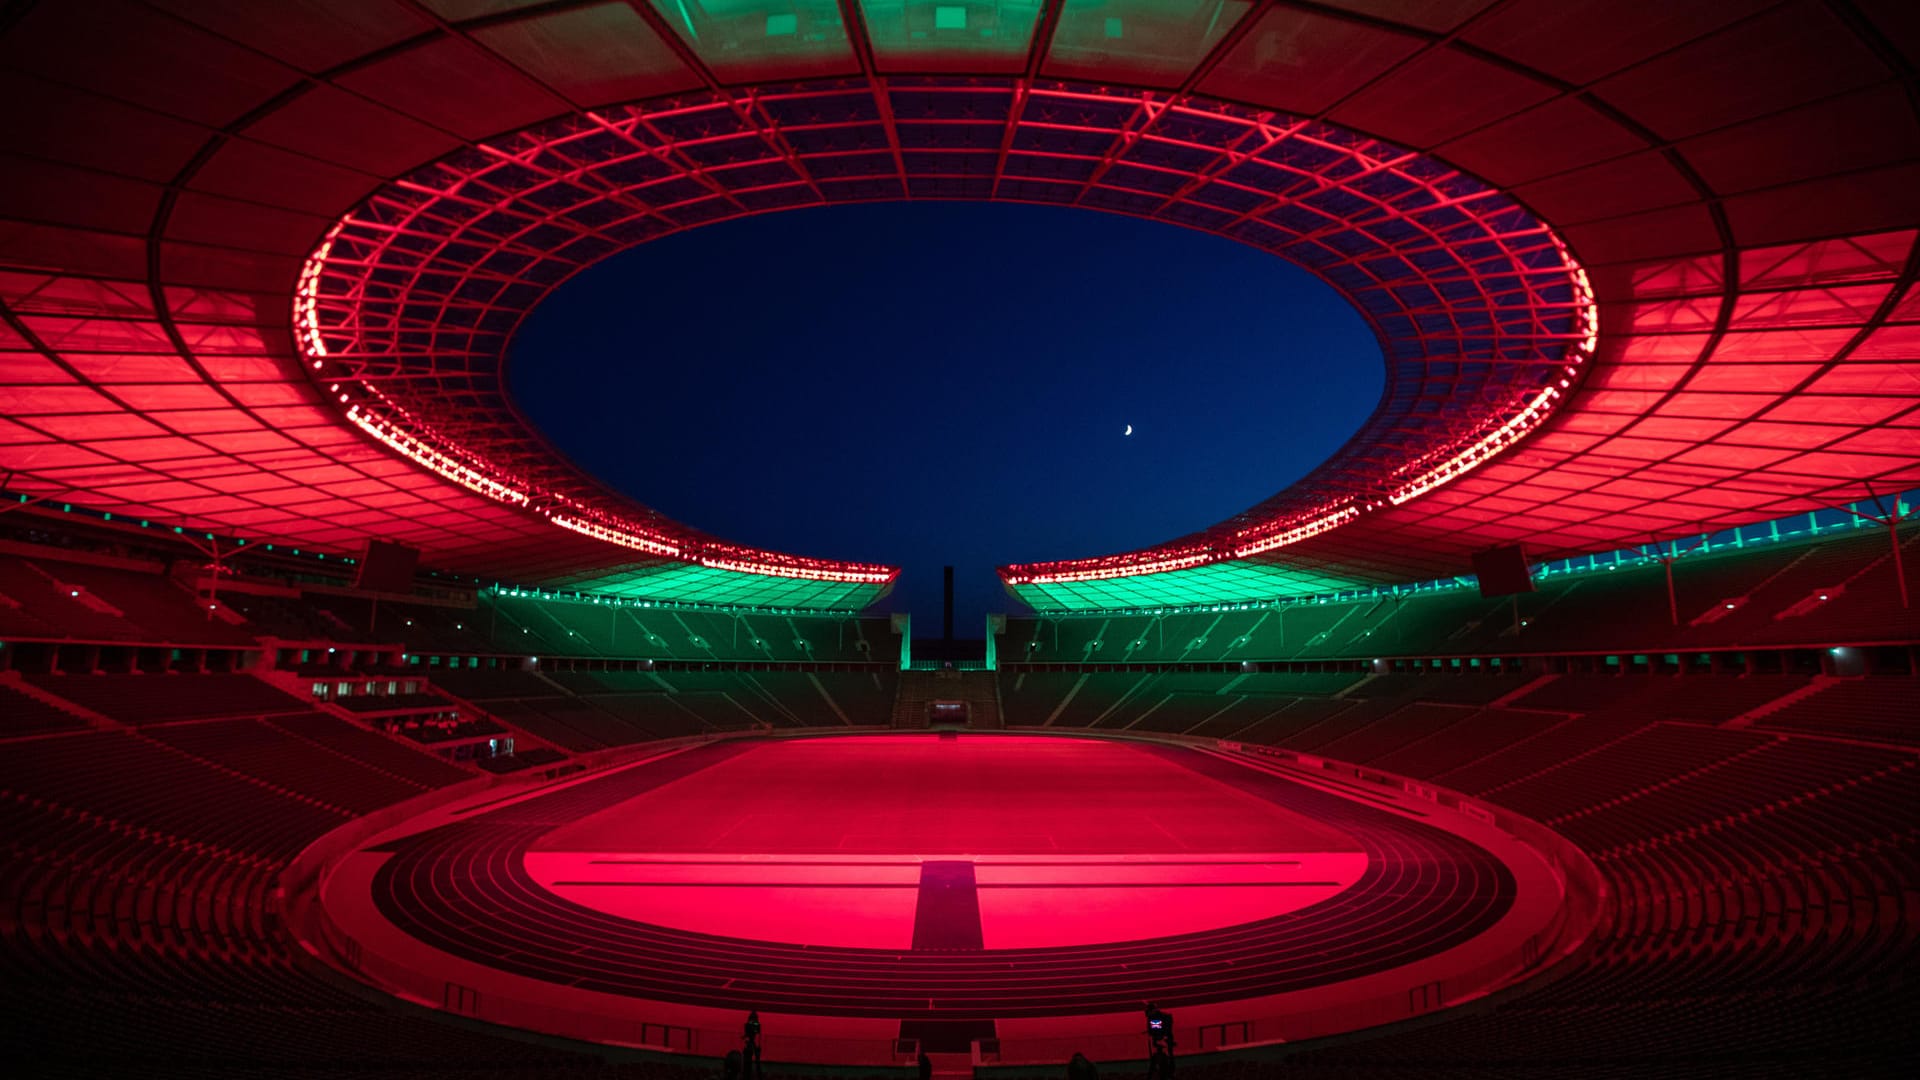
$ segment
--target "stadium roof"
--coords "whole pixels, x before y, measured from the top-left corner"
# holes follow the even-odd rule
[[[1920,483],[1920,300],[1913,292],[1920,204],[1914,8],[1898,2],[1772,3],[1144,0],[667,2],[87,3],[10,5],[0,50],[8,139],[0,262],[0,467],[15,471],[7,487],[148,518],[349,552],[370,536],[420,545],[431,564],[481,577],[670,599],[842,609],[869,601],[892,581],[892,568],[783,555],[724,543],[614,494],[562,458],[522,421],[502,389],[503,347],[527,309],[578,269],[625,246],[723,218],[828,202],[907,198],[1004,199],[1088,206],[1213,231],[1301,262],[1346,294],[1376,328],[1388,366],[1388,393],[1362,432],[1305,481],[1218,527],[1144,552],[1002,570],[1017,594],[1042,609],[1246,599],[1461,573],[1470,550],[1523,540],[1541,557],[1603,549],[1797,512]]]

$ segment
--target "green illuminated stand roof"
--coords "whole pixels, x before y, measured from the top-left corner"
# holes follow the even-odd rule
[[[1039,612],[1180,607],[1337,593],[1366,583],[1317,571],[1254,560],[1215,563],[1165,572],[1084,580],[1008,585],[1008,592]]]
[[[571,581],[561,586],[565,591],[626,599],[718,606],[844,612],[862,610],[890,592],[892,581],[878,584],[768,575],[676,562],[624,569],[594,578]]]

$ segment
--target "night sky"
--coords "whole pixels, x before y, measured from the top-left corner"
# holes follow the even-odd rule
[[[1357,313],[1328,287],[1290,263],[1216,237],[1140,220],[1062,208],[966,203],[891,203],[768,214],[665,238],[603,262],[559,288],[526,321],[510,350],[511,391],[528,418],[577,462],[632,497],[716,536],[794,553],[900,564],[903,578],[881,609],[913,611],[916,637],[939,635],[942,565],[956,565],[956,636],[979,637],[983,614],[1015,607],[992,571],[1000,563],[1092,555],[1148,545],[1208,526],[1278,491],[1337,448],[1375,407],[1384,377],[1377,343]]]

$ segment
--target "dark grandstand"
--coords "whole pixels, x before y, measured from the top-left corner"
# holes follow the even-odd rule
[[[1112,1075],[1148,1071],[1145,1001],[1177,1016],[1177,1074],[1192,1077],[1900,1076],[1914,1059],[1920,883],[1920,300],[1920,27],[1907,4],[1861,0],[1740,4],[1152,0],[198,4],[0,3],[8,162],[0,218],[0,781],[0,1002],[15,1076],[702,1078],[733,1068],[809,1076],[1059,1076],[1078,1052]],[[519,319],[571,273],[627,246],[715,220],[820,203],[900,197],[1070,203],[1213,231],[1306,265],[1349,297],[1381,338],[1389,391],[1369,423],[1310,477],[1226,523],[1143,551],[1002,568],[1009,604],[977,641],[915,652],[907,620],[870,612],[898,570],[735,545],[616,495],[550,450],[505,397],[499,363]],[[1493,596],[1472,558],[1523,546],[1523,591]],[[856,817],[794,820],[801,801]]]

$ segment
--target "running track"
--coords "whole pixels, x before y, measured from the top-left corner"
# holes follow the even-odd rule
[[[373,880],[374,901],[384,918],[422,943],[497,970],[581,989],[675,1003],[832,1016],[957,1020],[1056,1016],[1136,1010],[1144,999],[1170,1006],[1218,1002],[1312,988],[1408,965],[1467,941],[1491,927],[1513,905],[1514,879],[1498,858],[1443,829],[1205,754],[1173,746],[1153,746],[1171,768],[1197,771],[1347,832],[1370,858],[1359,882],[1331,899],[1284,915],[1218,930],[1102,945],[995,951],[920,952],[781,944],[695,933],[630,922],[571,902],[542,889],[524,869],[524,855],[541,836],[569,822],[740,753],[745,743],[707,745],[494,810],[374,849],[391,853]]]

